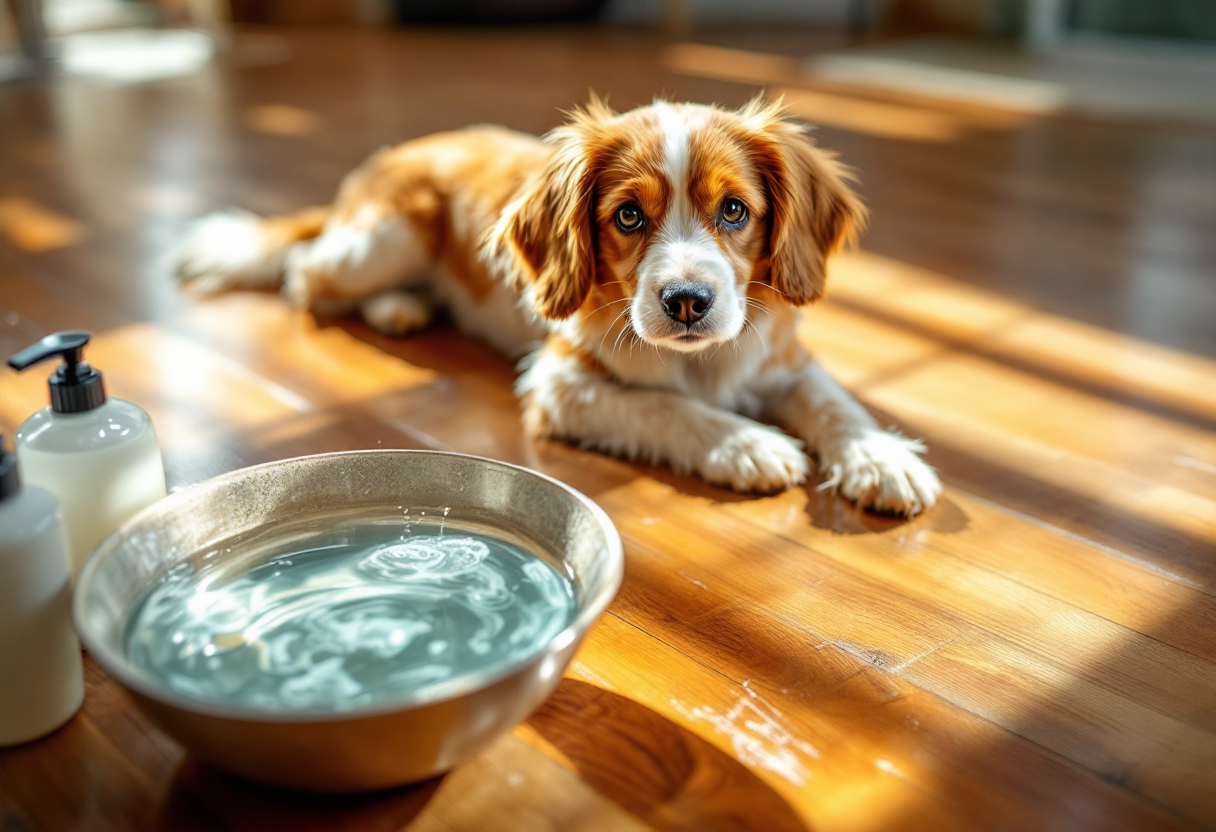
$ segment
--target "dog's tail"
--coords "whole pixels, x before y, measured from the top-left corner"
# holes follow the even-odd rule
[[[274,288],[281,284],[287,252],[295,243],[318,237],[332,209],[326,206],[306,209],[290,215],[261,218],[249,212],[235,209],[211,214],[198,222],[175,252],[172,262],[177,276],[190,290],[200,294],[213,294],[237,288]]]

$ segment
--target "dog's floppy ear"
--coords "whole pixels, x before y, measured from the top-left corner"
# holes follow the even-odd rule
[[[595,97],[587,107],[572,114],[570,122],[545,137],[555,148],[544,168],[525,187],[519,198],[509,206],[486,239],[486,258],[509,276],[515,289],[522,292],[530,288],[534,309],[544,318],[558,320],[569,317],[583,304],[591,288],[596,266],[593,230],[595,189],[598,167],[596,161],[599,126],[616,115]]]
[[[837,161],[833,155],[815,146],[806,127],[786,119],[780,103],[771,105],[755,100],[740,112],[752,131],[754,152],[770,198],[769,263],[771,285],[793,305],[802,305],[821,298],[826,286],[826,259],[846,243],[853,241],[866,222],[867,211],[848,184],[852,179],[851,171]]]

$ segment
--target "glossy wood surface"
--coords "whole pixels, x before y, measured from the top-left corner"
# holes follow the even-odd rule
[[[668,45],[649,35],[581,31],[404,33],[244,30],[219,64],[193,76],[127,87],[65,79],[0,86],[0,349],[5,355],[54,329],[89,328],[111,393],[143,404],[156,419],[172,487],[258,462],[315,452],[384,446],[451,449],[518,462],[563,479],[600,502],[624,535],[626,583],[552,700],[485,754],[438,781],[388,794],[339,799],[281,794],[235,781],[197,765],[147,723],[91,662],[85,709],[58,734],[0,754],[0,830],[30,830],[1101,830],[1216,829],[1216,236],[1216,143],[1201,131],[1158,125],[1043,118],[809,84],[786,57],[823,45],[796,33],[723,35],[711,47]],[[509,363],[442,327],[403,341],[380,338],[353,320],[316,320],[263,293],[197,301],[176,292],[163,260],[192,217],[233,204],[268,213],[327,201],[341,175],[379,145],[471,122],[497,122],[540,133],[593,87],[624,109],[659,94],[739,104],[762,84],[786,89],[800,115],[820,122],[820,139],[858,169],[875,221],[860,250],[836,261],[829,300],[806,312],[805,338],[829,368],[887,422],[925,440],[948,488],[939,507],[909,523],[865,514],[811,485],[772,497],[744,498],[665,471],[522,437]],[[0,425],[8,432],[43,402],[45,373],[0,373]]]

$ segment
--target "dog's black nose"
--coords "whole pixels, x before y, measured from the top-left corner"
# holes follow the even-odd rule
[[[670,283],[663,288],[660,294],[660,298],[666,313],[673,320],[690,325],[700,320],[710,309],[714,301],[714,293],[709,285],[699,282],[682,280]]]

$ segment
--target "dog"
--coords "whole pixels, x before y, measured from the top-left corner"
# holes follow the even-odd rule
[[[178,251],[179,276],[199,292],[279,286],[292,304],[314,310],[357,309],[372,328],[396,336],[427,326],[437,306],[446,307],[457,327],[508,356],[523,357],[517,388],[528,433],[669,467],[742,492],[773,493],[805,482],[809,472],[808,449],[816,456],[823,483],[866,509],[910,517],[934,505],[942,487],[919,442],[883,429],[808,353],[796,336],[800,307],[824,296],[827,258],[863,228],[867,212],[851,188],[852,175],[777,104],[756,99],[737,110],[661,100],[620,115],[595,98],[543,139],[488,125],[428,136],[380,151],[344,179],[332,205],[268,219],[236,211],[202,219]]]

